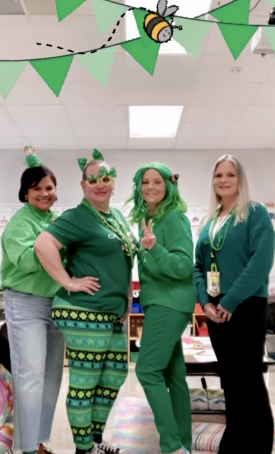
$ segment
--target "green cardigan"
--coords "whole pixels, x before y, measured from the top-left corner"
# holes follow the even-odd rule
[[[274,259],[274,229],[266,208],[261,203],[249,204],[247,220],[234,226],[234,216],[229,227],[223,247],[220,251],[214,253],[217,266],[220,276],[221,294],[225,295],[220,300],[221,306],[232,314],[240,303],[252,296],[268,298],[268,290],[269,274],[272,268]],[[210,271],[211,263],[209,235],[211,220],[204,228],[201,233],[197,242],[195,254],[196,258],[195,265],[195,280],[198,300],[202,307],[210,300],[210,296],[206,293],[206,273]]]
[[[148,252],[141,248],[138,255],[139,264],[140,296],[142,306],[157,305],[164,306],[182,312],[192,313],[195,305],[196,295],[193,271],[193,244],[190,223],[187,217],[183,213],[172,211],[159,221],[154,221],[153,231],[157,241],[155,245]],[[139,226],[140,238],[144,235],[141,225]],[[146,221],[147,224],[150,218],[148,215]]]

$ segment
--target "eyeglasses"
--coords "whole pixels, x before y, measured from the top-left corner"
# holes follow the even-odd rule
[[[113,182],[114,178],[110,176],[104,175],[103,176],[96,178],[92,177],[88,178],[85,179],[86,184],[90,187],[95,187],[100,183],[104,185],[104,186],[108,186]]]

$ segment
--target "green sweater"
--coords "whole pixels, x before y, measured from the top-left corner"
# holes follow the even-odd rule
[[[232,314],[240,303],[252,296],[268,298],[268,288],[269,274],[272,268],[274,259],[274,229],[266,208],[262,205],[258,203],[249,206],[248,215],[246,222],[241,222],[234,226],[234,217],[232,220],[229,227],[224,244],[221,250],[215,253],[215,259],[220,276],[221,294],[225,295],[220,300],[221,306]],[[210,300],[210,296],[206,293],[206,276],[211,266],[211,262],[209,236],[211,221],[204,228],[199,237],[196,248],[195,279],[198,300],[202,307]]]
[[[60,287],[46,272],[41,265],[34,250],[33,245],[38,235],[50,225],[52,220],[58,217],[53,211],[47,212],[41,211],[34,208],[29,203],[25,203],[25,205],[14,214],[8,223],[1,237],[2,254],[1,275],[1,285],[2,289],[11,289],[15,291],[41,297],[53,297]]]
[[[139,252],[139,269],[140,291],[141,304],[144,307],[151,305],[161,305],[182,312],[192,313],[194,309],[196,296],[194,279],[193,274],[193,244],[190,223],[187,217],[183,213],[172,211],[167,214],[164,218],[158,221],[154,221],[153,231],[157,241],[153,247],[148,252],[141,248]],[[139,227],[140,236],[142,239],[143,233],[141,225]],[[147,223],[151,217],[147,217],[146,222]]]

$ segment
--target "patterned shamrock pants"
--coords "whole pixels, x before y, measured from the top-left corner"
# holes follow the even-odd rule
[[[127,361],[127,340],[124,326],[117,315],[113,314],[93,312],[86,309],[82,310],[55,296],[52,311],[52,317],[55,325],[63,334],[67,348],[69,372],[69,389],[66,402],[68,417],[76,447],[85,451],[93,447],[93,435],[103,433],[108,416],[120,389],[126,378],[128,366]]]

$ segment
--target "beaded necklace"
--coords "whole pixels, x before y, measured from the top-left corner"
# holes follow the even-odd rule
[[[126,228],[115,211],[114,209],[110,208],[110,212],[114,219],[107,219],[99,212],[90,205],[86,199],[83,199],[81,204],[87,208],[92,212],[99,223],[114,233],[122,243],[122,250],[126,256],[130,257],[132,266],[133,267],[136,250],[136,245],[133,237],[131,233]]]
[[[221,250],[224,245],[224,244],[229,227],[232,219],[234,215],[234,209],[229,213],[228,218],[224,224],[219,230],[216,234],[214,239],[213,232],[214,228],[220,213],[221,208],[220,208],[214,218],[211,224],[209,231],[209,239],[212,250],[216,251],[216,252]],[[217,240],[217,247],[215,244],[215,238],[218,237]]]

